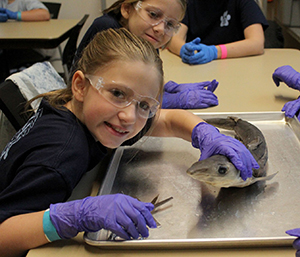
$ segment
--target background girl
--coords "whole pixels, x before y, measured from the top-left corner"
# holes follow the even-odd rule
[[[76,63],[82,52],[85,47],[98,32],[111,28],[119,28],[124,27],[136,35],[145,39],[153,45],[156,49],[163,48],[167,45],[170,40],[180,27],[180,22],[184,16],[186,8],[186,0],[145,0],[141,1],[135,0],[119,0],[110,7],[103,11],[103,16],[96,18],[84,36],[78,48],[74,61]],[[164,89],[165,90],[162,104],[162,108],[175,109],[173,108],[186,109],[200,109],[218,105],[218,101],[217,96],[213,93],[218,85],[217,80],[197,83],[192,83],[178,84],[174,81],[170,81],[165,84]]]

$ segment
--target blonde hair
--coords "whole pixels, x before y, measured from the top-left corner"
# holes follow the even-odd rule
[[[164,80],[162,62],[155,48],[147,41],[134,35],[124,28],[118,29],[110,29],[97,33],[90,43],[87,46],[84,50],[82,56],[79,60],[76,69],[81,71],[85,74],[94,74],[99,68],[104,67],[115,61],[141,61],[156,68],[159,79],[160,87],[159,94],[157,98],[161,103],[161,96],[162,98]],[[29,101],[31,102],[41,97],[45,97],[51,105],[56,108],[59,108],[72,100],[73,95],[71,82],[69,82],[67,88],[39,95]]]
[[[129,4],[133,6],[134,5],[138,2],[140,1],[138,0],[118,0],[108,8],[103,11],[103,13],[109,14],[113,16],[120,22],[122,26],[125,26],[126,22],[121,13],[121,8],[122,4]],[[187,6],[187,1],[185,0],[177,0],[177,1],[180,5],[182,9],[182,13],[180,18],[180,22],[182,20],[185,14]],[[160,0],[163,1],[165,0]],[[141,1],[143,0],[139,0]]]

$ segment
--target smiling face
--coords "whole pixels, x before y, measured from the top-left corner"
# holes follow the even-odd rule
[[[172,35],[165,33],[165,26],[164,21],[158,24],[153,26],[146,22],[138,13],[136,9],[132,5],[128,4],[123,4],[121,8],[121,12],[123,17],[127,20],[127,29],[134,34],[147,40],[157,49],[163,46],[171,39]],[[142,2],[143,7],[150,6],[154,8],[160,12],[166,19],[173,19],[179,21],[182,16],[183,11],[181,6],[177,0],[147,0]]]
[[[73,90],[74,98],[72,102],[66,105],[77,117],[83,124],[85,124],[94,137],[98,140],[105,146],[109,148],[115,148],[119,146],[125,141],[133,137],[140,132],[146,123],[147,118],[141,117],[136,110],[137,106],[135,102],[124,108],[118,108],[104,98],[97,89],[90,85],[89,81],[81,71],[77,71],[73,78]],[[114,83],[130,88],[140,95],[156,98],[159,93],[160,85],[160,77],[156,69],[150,65],[140,61],[114,61],[108,65],[103,69],[98,70],[94,75],[105,79],[105,81],[114,81]]]

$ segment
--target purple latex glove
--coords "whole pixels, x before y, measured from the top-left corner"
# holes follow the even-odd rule
[[[291,236],[295,236],[298,237],[298,238],[294,240],[293,245],[293,247],[297,250],[296,253],[296,257],[300,257],[300,228],[295,228],[297,229],[294,229],[286,231],[287,234]]]
[[[280,82],[284,82],[285,83],[291,88],[298,90],[300,90],[300,73],[295,70],[290,66],[286,65],[278,68],[274,71],[273,75],[272,75],[274,83],[278,86],[279,86]]]
[[[0,8],[0,13],[6,14],[8,18],[8,19],[12,19],[17,20],[17,16],[18,12],[14,12],[9,10],[5,8]]]
[[[247,148],[239,141],[229,136],[224,135],[220,133],[218,129],[211,125],[204,122],[200,122],[199,124],[195,126],[192,132],[192,145],[196,148],[200,149],[201,153],[201,158],[198,160],[202,160],[218,154],[226,156],[234,165],[240,172],[240,177],[244,180],[252,176],[252,169],[258,169],[259,165],[254,158]]]
[[[155,228],[156,224],[151,213],[154,207],[152,203],[143,203],[129,196],[121,194],[117,194],[113,195],[106,195],[94,197],[89,197],[79,200],[50,205],[50,218],[59,236],[64,239],[72,238],[82,231],[89,232],[94,232],[103,229],[109,230],[124,239],[136,239],[140,236],[145,237],[149,236],[147,225],[151,228]]]
[[[298,97],[298,99],[291,101],[288,102],[283,106],[282,111],[285,112],[285,116],[292,118],[293,118],[296,114],[299,121],[300,119],[300,111],[299,113],[300,107],[300,97]]]
[[[192,41],[183,45],[181,48],[180,53],[181,58],[184,63],[193,64],[203,64],[209,62],[210,62],[215,59],[217,59],[217,55],[218,53],[217,49],[214,45],[208,46],[204,44],[200,44],[200,38],[197,38]]]
[[[219,83],[215,80],[211,81],[207,81],[198,83],[194,83],[178,84],[172,81],[167,82],[164,87],[164,90],[162,106],[163,109],[200,109],[207,108],[211,106],[215,106],[218,105],[218,101],[217,96],[213,94]]]

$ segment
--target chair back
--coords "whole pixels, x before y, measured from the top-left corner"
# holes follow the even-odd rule
[[[77,49],[77,41],[81,30],[89,16],[89,14],[85,14],[84,16],[77,24],[72,30],[69,38],[67,42],[63,51],[62,60],[63,66],[66,66],[68,72],[70,71],[75,53]],[[69,74],[65,74],[67,78],[68,75]]]
[[[17,132],[23,126],[34,113],[33,111],[26,111],[25,109],[25,105],[27,101],[22,94],[19,89],[17,85],[15,84],[10,80],[7,80],[0,84],[0,108]]]
[[[58,17],[61,6],[61,3],[47,2],[42,2],[48,9],[50,14],[50,18],[53,19],[57,19]]]

